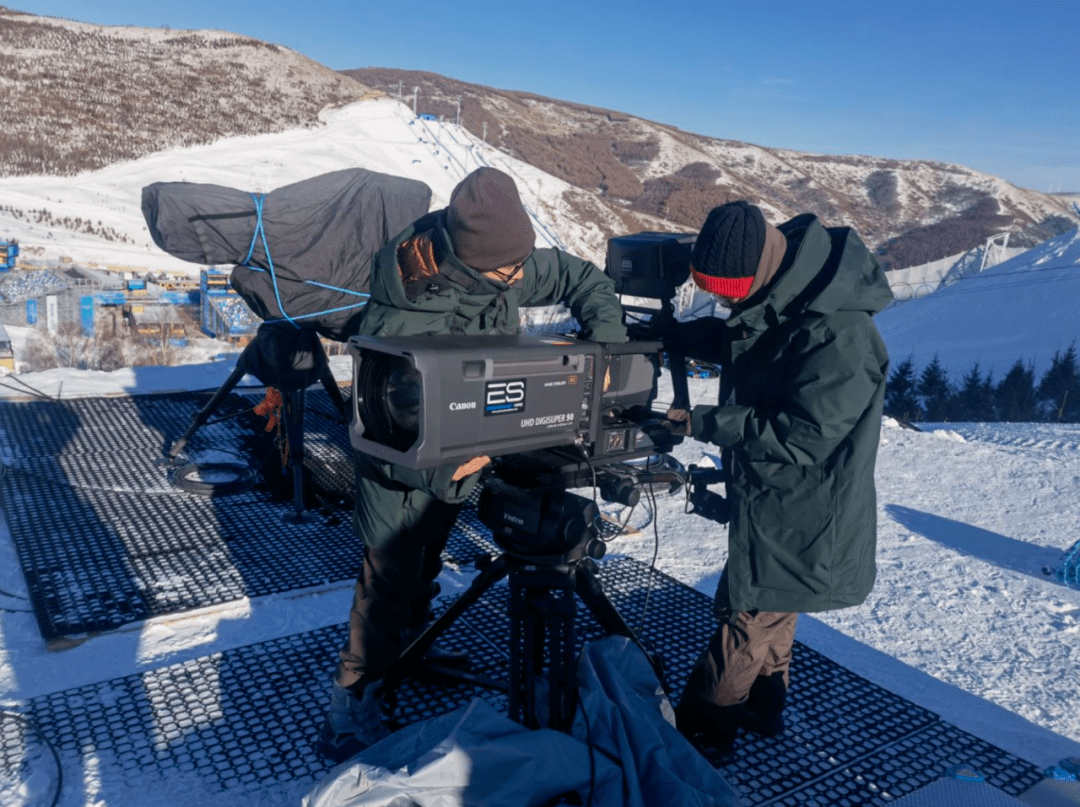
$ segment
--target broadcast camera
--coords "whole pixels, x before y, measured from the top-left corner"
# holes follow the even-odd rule
[[[607,499],[629,503],[627,487],[604,473],[605,467],[637,461],[637,467],[649,469],[648,458],[666,454],[682,440],[662,414],[652,410],[665,351],[672,363],[676,405],[689,407],[685,372],[678,371],[683,359],[670,348],[676,324],[672,299],[689,276],[690,253],[696,235],[646,232],[609,239],[606,269],[620,296],[659,301],[659,307],[624,305],[630,341],[618,344],[594,343],[560,335],[375,337],[355,336],[348,341],[354,364],[352,444],[357,450],[411,468],[426,468],[483,455],[497,457],[495,473],[506,482],[528,488],[554,490],[598,484]]]

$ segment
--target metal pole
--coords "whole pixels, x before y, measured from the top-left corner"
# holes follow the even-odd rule
[[[413,112],[415,117],[417,113],[417,105],[418,93],[419,87],[414,85],[413,106]]]

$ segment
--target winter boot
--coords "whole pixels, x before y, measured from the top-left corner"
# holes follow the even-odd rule
[[[371,682],[364,687],[362,693],[357,694],[334,681],[331,690],[329,710],[320,733],[318,748],[322,754],[336,763],[340,763],[390,735],[390,730],[383,721],[382,708],[382,687],[380,681]]]
[[[768,676],[758,676],[755,681],[748,696],[747,707],[741,718],[741,725],[748,730],[763,737],[773,737],[783,732],[785,727],[783,713],[786,703],[786,688],[782,671]]]
[[[716,756],[718,764],[725,765],[734,760],[734,745],[741,719],[746,709],[746,702],[722,706],[697,698],[683,698],[675,711],[677,729],[696,745],[706,747]]]

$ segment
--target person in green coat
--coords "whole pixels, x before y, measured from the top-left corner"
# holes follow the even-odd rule
[[[373,259],[368,300],[357,333],[376,336],[517,334],[520,307],[565,304],[580,326],[580,337],[599,342],[625,342],[623,314],[612,280],[593,264],[555,248],[534,249],[535,233],[511,176],[487,166],[472,172],[453,190],[448,207],[426,214],[384,246]],[[354,593],[347,646],[343,649],[331,689],[330,708],[319,739],[323,753],[339,762],[390,733],[382,720],[382,678],[407,641],[425,627],[441,566],[441,553],[463,502],[471,495],[489,458],[480,456],[466,463],[416,471],[355,451],[356,502],[353,519],[354,531],[365,547],[365,559]]]
[[[696,662],[676,710],[678,726],[687,735],[730,753],[740,725],[767,736],[781,732],[797,615],[862,604],[874,585],[877,511],[874,475],[888,365],[887,350],[871,318],[893,298],[878,262],[851,228],[826,228],[816,216],[804,213],[776,227],[769,224],[758,207],[741,200],[711,210],[692,250],[692,275],[697,285],[723,301],[732,311],[726,320],[710,318],[687,323],[682,338],[691,344],[687,355],[722,359],[720,401],[668,412],[692,437],[721,447],[730,509],[728,559],[714,600],[719,627]]]

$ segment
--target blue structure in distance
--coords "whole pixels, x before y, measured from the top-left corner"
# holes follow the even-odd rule
[[[0,242],[0,272],[6,272],[12,270],[16,264],[16,259],[19,254],[19,246],[17,241],[11,240],[10,241]]]

